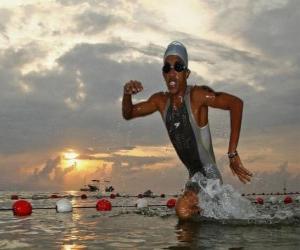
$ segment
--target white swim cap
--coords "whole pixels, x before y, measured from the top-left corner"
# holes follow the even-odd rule
[[[187,51],[185,47],[182,43],[177,41],[174,41],[170,43],[167,48],[164,55],[164,62],[166,58],[166,57],[170,55],[175,55],[181,58],[187,68],[188,66],[188,56]]]

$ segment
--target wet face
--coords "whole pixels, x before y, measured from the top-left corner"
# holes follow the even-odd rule
[[[185,65],[184,64],[180,57],[173,55],[169,55],[171,56],[167,56],[165,60],[164,65],[168,65],[168,63],[171,67],[171,69],[167,72],[163,72],[163,76],[165,80],[168,89],[171,94],[174,95],[182,93],[185,91],[187,83],[187,79],[189,75],[189,70],[185,69],[180,72],[176,71],[176,68],[173,67],[177,64]]]

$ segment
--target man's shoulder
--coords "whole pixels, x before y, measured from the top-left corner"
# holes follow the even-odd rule
[[[152,95],[150,98],[151,100],[156,101],[163,101],[167,100],[169,96],[167,92],[166,92],[160,91],[162,92],[157,92],[153,94]]]
[[[195,86],[191,86],[191,93],[194,94],[204,94],[208,92],[211,93],[215,93],[215,91],[210,87],[206,85],[193,85]]]
[[[156,93],[155,93],[151,96],[150,97],[148,101],[154,104],[160,111],[164,110],[166,104],[169,96],[167,92],[158,92]]]

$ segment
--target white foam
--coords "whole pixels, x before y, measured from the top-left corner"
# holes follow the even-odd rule
[[[224,185],[220,184],[220,180],[216,179],[207,179],[205,185],[204,184],[203,179],[199,179],[198,183],[201,187],[202,190],[199,194],[200,207],[203,209],[202,216],[209,217],[217,219],[246,219],[255,218],[257,214],[256,209],[249,200],[243,197],[230,185]]]

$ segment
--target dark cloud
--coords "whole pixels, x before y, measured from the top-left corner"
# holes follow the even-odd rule
[[[77,24],[77,30],[79,33],[83,33],[89,35],[95,35],[95,34],[104,32],[106,29],[116,24],[126,21],[121,18],[106,14],[93,11],[87,11],[75,17],[75,20]]]
[[[297,10],[300,6],[300,2],[296,0],[291,0],[281,7],[282,8],[267,9],[252,18],[248,24],[244,32],[245,38],[257,47],[261,48],[264,52],[273,57],[279,58],[283,58],[287,60],[291,60],[295,57],[299,57],[298,53],[296,52],[300,50],[300,36],[299,32],[295,32],[298,28],[300,18],[300,14]]]
[[[34,190],[38,188],[40,190],[63,190],[64,188],[64,179],[65,175],[75,169],[75,166],[71,166],[67,168],[63,169],[59,166],[61,161],[60,157],[56,157],[55,159],[49,159],[44,166],[40,169],[35,169],[34,173],[33,174],[28,176],[23,182],[19,183],[20,188],[24,190]]]
[[[9,38],[6,33],[7,26],[11,19],[12,13],[7,9],[0,8],[0,38],[1,40],[1,36],[7,41],[5,42],[9,41]]]

